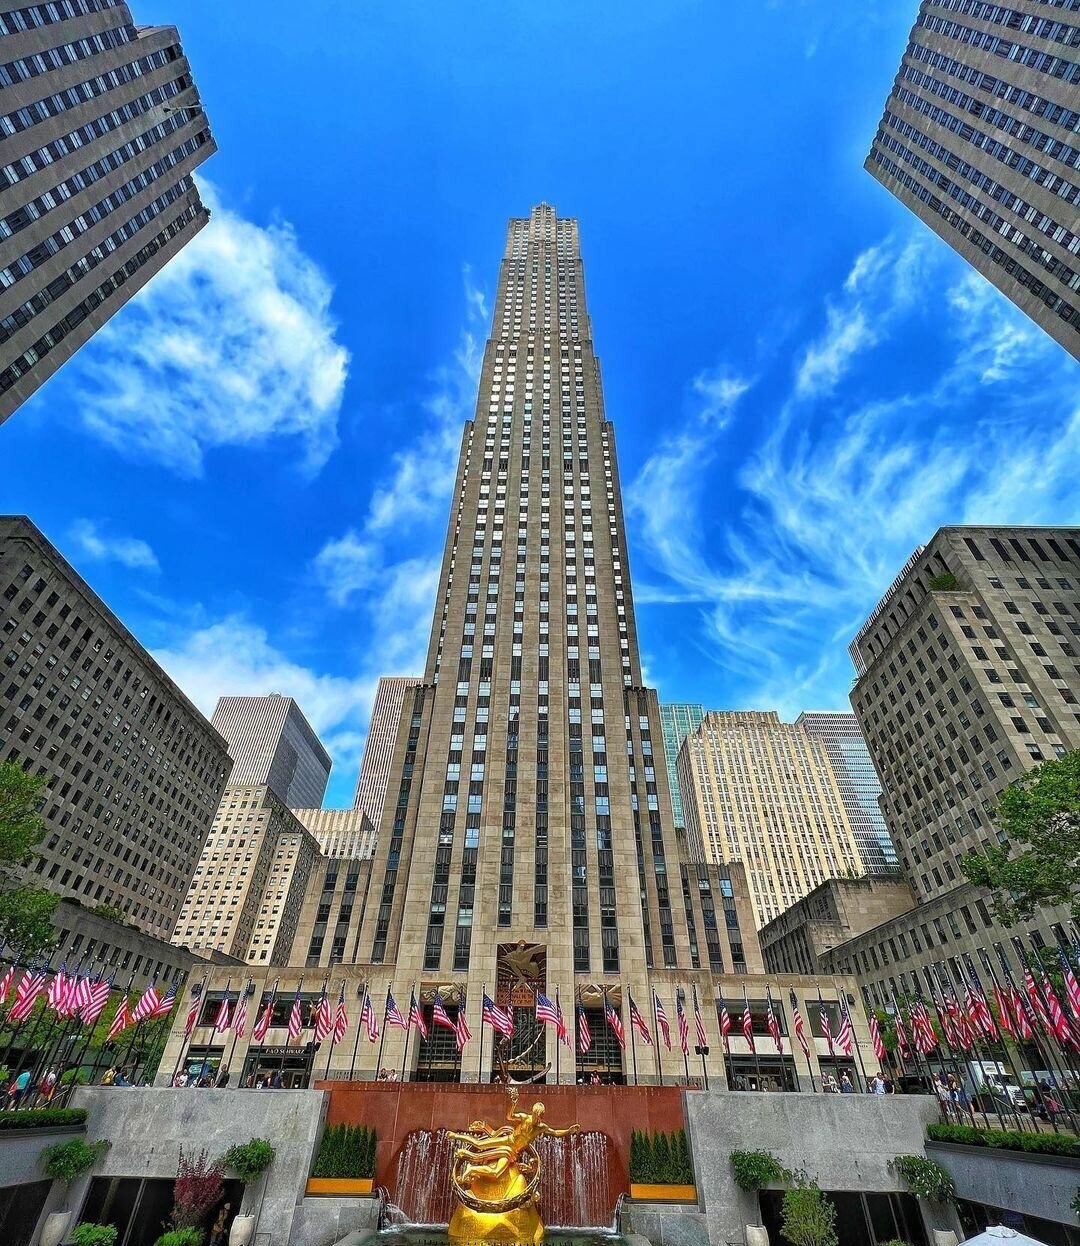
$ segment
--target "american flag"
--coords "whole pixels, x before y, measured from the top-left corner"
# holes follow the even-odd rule
[[[38,997],[46,987],[48,976],[45,970],[35,971],[28,968],[20,979],[16,989],[15,1001],[9,1012],[9,1020],[20,1024],[28,1018]]]
[[[161,1002],[161,996],[156,987],[156,981],[152,981],[140,998],[132,1012],[132,1022],[139,1023],[153,1016],[155,1010]]]
[[[1041,973],[1041,982],[1043,991],[1055,1036],[1062,1046],[1069,1046],[1074,1044],[1073,1034],[1063,1010],[1061,1003],[1044,969]]]
[[[408,1020],[400,1012],[392,995],[388,990],[385,1013],[385,1024],[388,1026],[394,1026],[407,1031],[409,1027]]]
[[[379,1031],[377,1020],[369,993],[365,999],[359,1023],[365,1029],[369,1042],[373,1043],[378,1041]]]
[[[670,1026],[667,1015],[656,991],[653,991],[654,1013],[666,1049],[670,1052],[671,1048]]]
[[[683,1054],[687,1055],[689,1050],[688,1039],[689,1029],[683,1004],[683,996],[677,989],[676,994],[676,1001],[677,1021],[680,1043],[680,1047]]]
[[[576,1007],[578,1039],[578,1053],[585,1054],[590,1050],[592,1045],[591,1033],[583,1005],[579,1000]]]
[[[551,1024],[558,1027],[560,1020],[558,1013],[552,1001],[542,993],[538,991],[536,996],[535,1015],[536,1021],[540,1024]]]
[[[901,1013],[894,1001],[893,1005],[894,1015],[894,1023],[897,1039],[897,1048],[902,1060],[910,1060],[912,1053]]]
[[[230,1028],[232,1011],[228,992],[227,990],[221,1001],[213,1023],[213,1031],[218,1034],[226,1034]]]
[[[978,1028],[985,1037],[993,1039],[997,1038],[997,1028],[981,981],[972,968],[971,991],[971,1002],[968,1008],[974,1012],[974,1021]]]
[[[174,983],[162,998],[160,997],[158,1002],[148,1015],[148,1019],[155,1020],[169,1015],[171,1012],[175,1003],[176,993],[176,987]]]
[[[637,1032],[648,1046],[652,1046],[653,1042],[651,1034],[647,1025],[644,1021],[632,997],[628,992],[631,1025]]]
[[[821,998],[819,990],[819,1005],[822,1034],[826,1040],[828,1051],[830,1056],[834,1056],[834,1045],[829,1017],[824,1002]]]
[[[512,1012],[508,1009],[504,1009],[495,1004],[485,992],[483,996],[482,1015],[482,1024],[487,1024],[499,1033],[508,1038],[513,1036],[514,1028]]]
[[[46,1004],[61,1017],[66,1015],[72,989],[72,981],[67,972],[66,963],[62,963],[49,984],[46,994]]]
[[[73,994],[71,1007],[68,1014],[70,1016],[81,1015],[86,1006],[90,1002],[91,994],[94,985],[98,979],[94,977],[92,970],[88,969],[87,973],[78,975]]]
[[[339,1000],[335,1012],[333,1035],[333,1044],[340,1043],[346,1035],[348,1027],[348,1016],[345,1002],[344,987],[344,982],[340,988]]]
[[[1013,1015],[1007,994],[996,981],[992,987],[992,991],[996,1006],[999,1026],[1011,1037],[1016,1037],[1016,1030]]]
[[[1020,992],[1015,985],[1010,983],[1010,1001],[1016,1027],[1016,1037],[1022,1041],[1030,1040],[1033,1036],[1034,1030],[1032,1022],[1034,1017],[1029,1012],[1026,1002]]]
[[[927,1010],[920,994],[916,993],[916,1003],[909,1007],[909,1019],[912,1027],[913,1039],[916,1048],[922,1055],[927,1055],[937,1047],[938,1040]]]
[[[721,1000],[719,1015],[719,1024],[720,1032],[725,1051],[729,1051],[729,1037],[732,1027],[732,1022],[730,1014],[725,1001]]]
[[[742,1032],[751,1052],[756,1054],[756,1044],[753,1032],[753,1024],[752,1015],[748,1001],[744,991],[744,1008],[741,1023]]]
[[[131,1022],[128,1009],[128,1001],[125,993],[121,1000],[106,1038],[106,1045],[110,1044]]]
[[[437,992],[433,1006],[432,1015],[432,1023],[451,1030],[456,1030],[455,1022],[450,1018],[445,1009],[441,996]]]
[[[972,1047],[972,1040],[966,1016],[960,1006],[959,1002],[950,991],[943,990],[943,1010],[939,1006],[936,995],[933,996],[935,1007],[942,1022],[947,1031],[947,1038],[950,1045],[965,1051],[970,1051]]]
[[[243,990],[238,998],[232,1021],[232,1028],[237,1038],[242,1038],[246,1030],[248,1014],[248,990]]]
[[[333,1028],[333,1012],[327,994],[325,982],[314,1012],[314,1038],[316,1042],[321,1043],[329,1036]]]
[[[794,991],[789,989],[789,1000],[792,1011],[794,1030],[805,1057],[809,1058],[810,1047],[806,1034],[803,1020]]]
[[[625,1049],[625,1033],[622,1021],[618,1014],[612,1006],[609,1000],[605,998],[605,1018],[609,1027],[611,1028],[621,1048]]]
[[[99,978],[90,986],[86,1003],[79,1012],[83,1022],[90,1025],[95,1024],[105,1007],[113,984],[113,979],[111,975],[108,979]]]
[[[16,974],[16,969],[14,965],[10,965],[0,980],[0,1006],[5,1004]]]
[[[423,1015],[422,1010],[413,992],[411,998],[409,1015],[408,1019],[409,1025],[417,1029],[421,1036],[425,1038],[428,1036],[428,1030]]]
[[[703,1049],[709,1046],[708,1036],[704,1026],[702,1015],[699,1009],[697,996],[695,987],[693,995],[693,1000],[697,1045]]]
[[[836,1041],[840,1049],[850,1058],[853,1053],[853,1028],[846,1000],[841,995],[839,999],[841,1019],[840,1026]]]
[[[260,1015],[253,1028],[252,1037],[261,1044],[264,1042],[272,1021],[277,989],[276,984]]]
[[[288,1041],[300,1039],[303,1029],[303,1016],[301,1002],[301,989],[298,983],[290,1011],[287,1026]]]
[[[184,1033],[186,1037],[190,1037],[195,1027],[200,1009],[205,982],[193,984],[191,998],[185,1021]]]
[[[462,999],[458,1006],[456,1021],[454,1026],[456,1037],[457,1048],[460,1054],[472,1036],[466,1020],[464,999]]]
[[[1025,960],[1023,978],[1024,988],[1035,1015],[1050,1035],[1055,1033],[1054,1024],[1046,1003],[1039,991],[1030,968]]]
[[[774,1011],[773,1004],[771,997],[771,988],[767,986],[767,1027],[773,1039],[779,1054],[783,1054],[783,1041],[779,1022]]]
[[[1074,973],[1067,956],[1063,950],[1059,948],[1058,953],[1061,965],[1065,987],[1071,1013],[1076,1019],[1080,1021],[1080,985]],[[2,1003],[5,992],[0,989],[0,1003]],[[0,988],[4,984],[0,983]]]
[[[556,996],[556,1008],[557,1018],[556,1027],[558,1040],[564,1043],[569,1048],[573,1047],[567,1025],[561,1009],[561,1005],[559,1001],[559,994],[557,989]]]
[[[879,1062],[884,1060],[886,1055],[886,1050],[877,1016],[873,1011],[869,1012],[869,1028],[872,1045],[875,1055]]]

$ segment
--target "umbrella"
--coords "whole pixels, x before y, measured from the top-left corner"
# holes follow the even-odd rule
[[[966,1240],[960,1246],[1046,1246],[1046,1244],[1005,1225],[991,1225],[983,1232]]]

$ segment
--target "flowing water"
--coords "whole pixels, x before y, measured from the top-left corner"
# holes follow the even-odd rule
[[[588,1132],[562,1138],[542,1137],[536,1144],[541,1161],[540,1212],[545,1225],[608,1229],[613,1223],[617,1193],[611,1189],[609,1141],[604,1133]],[[455,1203],[449,1178],[455,1145],[444,1131],[417,1130],[408,1135],[399,1155],[393,1204],[388,1209],[390,1223],[397,1225],[447,1225]]]

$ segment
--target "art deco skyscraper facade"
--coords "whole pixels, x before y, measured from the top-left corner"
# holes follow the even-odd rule
[[[384,677],[378,682],[353,803],[355,808],[363,811],[376,827],[381,817],[387,789],[393,752],[406,691],[421,682],[417,677]]]
[[[923,0],[865,167],[869,172],[1067,350],[1080,359],[1080,141],[1080,15],[1073,0],[1011,0],[1007,5],[975,0]]]
[[[0,11],[0,386],[0,422],[7,418],[200,230],[209,218],[191,174],[216,148],[174,26],[135,26],[127,4],[112,0],[54,0]]]
[[[544,204],[510,223],[475,417],[464,429],[424,683],[406,692],[359,949],[377,965],[395,963],[399,980],[467,974],[471,989],[496,983],[499,949],[521,941],[534,946],[549,988],[627,981],[646,998],[646,967],[691,967],[686,905],[683,901],[656,693],[642,686],[612,423],[606,419],[585,296],[577,223]]]
[[[333,762],[293,698],[272,693],[266,696],[227,696],[219,698],[211,722],[227,741],[234,765],[229,786],[267,786],[289,808],[318,808],[322,803]]]

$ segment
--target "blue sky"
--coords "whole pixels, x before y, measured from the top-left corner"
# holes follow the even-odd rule
[[[421,670],[461,421],[469,416],[507,219],[543,199],[580,218],[590,308],[619,447],[643,660],[662,697],[722,707],[844,708],[852,674],[845,645],[911,551],[943,522],[1079,522],[1080,381],[1076,364],[892,199],[861,167],[917,8],[913,0],[729,0],[725,3],[408,3],[131,0],[137,22],[177,22],[221,150],[201,170],[215,216],[206,231],[0,431],[3,510],[29,513],[206,712],[220,693],[282,691],[296,696],[336,758],[329,802],[348,804],[377,676]]]

